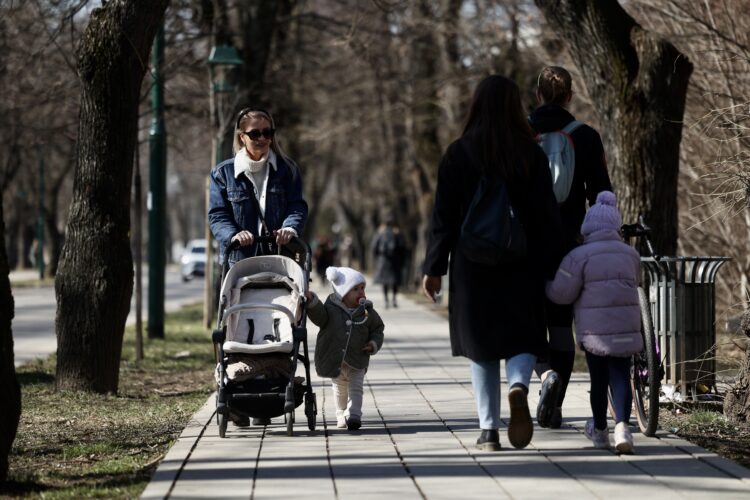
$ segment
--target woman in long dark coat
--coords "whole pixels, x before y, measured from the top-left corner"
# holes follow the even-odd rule
[[[515,447],[523,449],[530,441],[534,431],[526,399],[531,375],[537,357],[546,354],[547,346],[544,307],[544,281],[553,277],[563,253],[561,223],[546,155],[537,145],[522,109],[518,88],[513,81],[497,74],[483,80],[476,89],[462,137],[449,146],[441,161],[424,267],[423,292],[433,300],[441,288],[441,276],[449,272],[449,316],[451,348],[454,356],[465,356],[471,360],[472,382],[477,403],[481,433],[477,443],[480,449],[499,450],[500,404],[500,360],[505,358],[511,418],[508,428],[509,441]],[[527,257],[491,266],[469,261],[456,247],[465,216],[482,176],[505,184],[514,213],[523,225],[527,241]]]

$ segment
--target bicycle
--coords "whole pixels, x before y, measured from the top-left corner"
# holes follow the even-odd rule
[[[641,313],[641,332],[643,336],[643,350],[632,356],[631,375],[631,384],[637,421],[641,432],[647,436],[654,436],[658,427],[659,409],[659,402],[661,383],[664,373],[663,361],[660,356],[660,348],[656,339],[654,329],[649,298],[643,286],[639,284],[638,289],[639,304]],[[645,223],[641,215],[638,223],[621,225],[621,233],[624,239],[629,242],[633,238],[642,238],[652,259],[658,262],[661,256],[656,253],[649,237],[651,230]],[[610,391],[610,406],[612,396]]]

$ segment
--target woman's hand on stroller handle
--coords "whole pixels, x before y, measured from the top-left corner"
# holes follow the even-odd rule
[[[280,229],[272,231],[275,237],[275,243],[278,245],[285,245],[294,239],[297,235],[295,230],[289,227],[285,227]]]
[[[249,231],[243,230],[234,235],[231,240],[229,245],[228,250],[233,250],[241,246],[247,246],[252,245],[255,240],[255,236]]]

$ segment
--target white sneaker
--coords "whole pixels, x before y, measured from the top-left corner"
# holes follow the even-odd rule
[[[625,454],[633,454],[634,449],[632,436],[627,423],[625,422],[620,422],[616,424],[614,432],[615,448],[618,453]]]
[[[595,448],[600,449],[606,449],[610,448],[608,428],[603,430],[599,430],[595,428],[593,420],[588,420],[585,425],[584,432],[587,438],[593,442]]]
[[[347,428],[347,424],[346,419],[344,416],[339,416],[341,417],[337,417],[337,428],[343,429]]]

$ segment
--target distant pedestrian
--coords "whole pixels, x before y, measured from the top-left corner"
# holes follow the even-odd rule
[[[621,217],[616,205],[615,195],[607,190],[598,194],[596,203],[587,213],[581,228],[585,243],[570,252],[563,260],[554,280],[546,284],[546,294],[554,303],[574,305],[577,342],[585,352],[591,380],[590,397],[593,419],[586,422],[585,433],[597,448],[610,448],[607,423],[608,387],[612,390],[616,421],[614,436],[616,450],[621,453],[633,453],[633,442],[629,427],[632,399],[630,382],[630,356],[642,350],[643,342],[640,330],[640,310],[637,290],[640,268],[640,258],[637,251],[622,241],[620,234]]]
[[[328,267],[333,265],[336,257],[336,250],[331,241],[328,237],[322,237],[317,239],[313,252],[314,266],[321,282],[325,283],[325,271]]]
[[[562,256],[561,225],[546,156],[537,143],[522,109],[518,87],[512,80],[495,74],[482,80],[476,89],[462,137],[449,146],[439,165],[436,194],[424,267],[423,292],[434,301],[441,288],[443,275],[449,272],[449,316],[450,338],[453,355],[471,359],[471,373],[481,432],[476,444],[482,450],[499,450],[500,406],[500,360],[505,358],[510,416],[508,439],[515,448],[524,448],[532,440],[533,428],[527,400],[530,378],[538,356],[546,355],[547,348],[544,315],[544,283],[553,277]],[[460,243],[464,218],[481,184],[505,187],[515,219],[521,222],[527,243],[526,255],[492,264],[484,264],[470,258]]]
[[[536,95],[539,105],[529,116],[530,123],[539,140],[544,144],[544,136],[562,132],[564,142],[572,146],[569,150],[573,159],[571,172],[556,172],[553,180],[563,227],[563,242],[566,253],[581,243],[580,229],[587,206],[593,205],[599,192],[612,189],[608,173],[604,150],[600,136],[592,127],[580,122],[566,109],[573,97],[571,74],[562,67],[548,66],[539,73]],[[541,427],[559,428],[562,423],[562,407],[573,366],[575,354],[575,346],[572,329],[573,312],[569,305],[560,305],[547,301],[546,314],[549,339],[549,356],[540,359],[535,368],[542,381],[542,387],[537,410],[537,420]],[[567,174],[568,185],[564,183]]]
[[[382,346],[384,338],[384,326],[383,321],[366,298],[365,289],[366,284],[364,276],[359,272],[349,267],[329,267],[326,271],[326,275],[332,286],[333,291],[323,304],[313,292],[307,292],[308,306],[308,316],[313,323],[320,327],[315,346],[315,368],[319,376],[332,379],[332,387],[336,409],[337,427],[356,431],[361,427],[364,378],[368,368],[370,357],[378,352]]]
[[[375,260],[375,268],[374,283],[382,285],[386,309],[391,306],[398,307],[397,300],[398,289],[402,284],[402,279],[406,250],[405,240],[400,230],[390,218],[380,227],[373,240],[372,247]],[[389,302],[389,290],[391,293]]]

